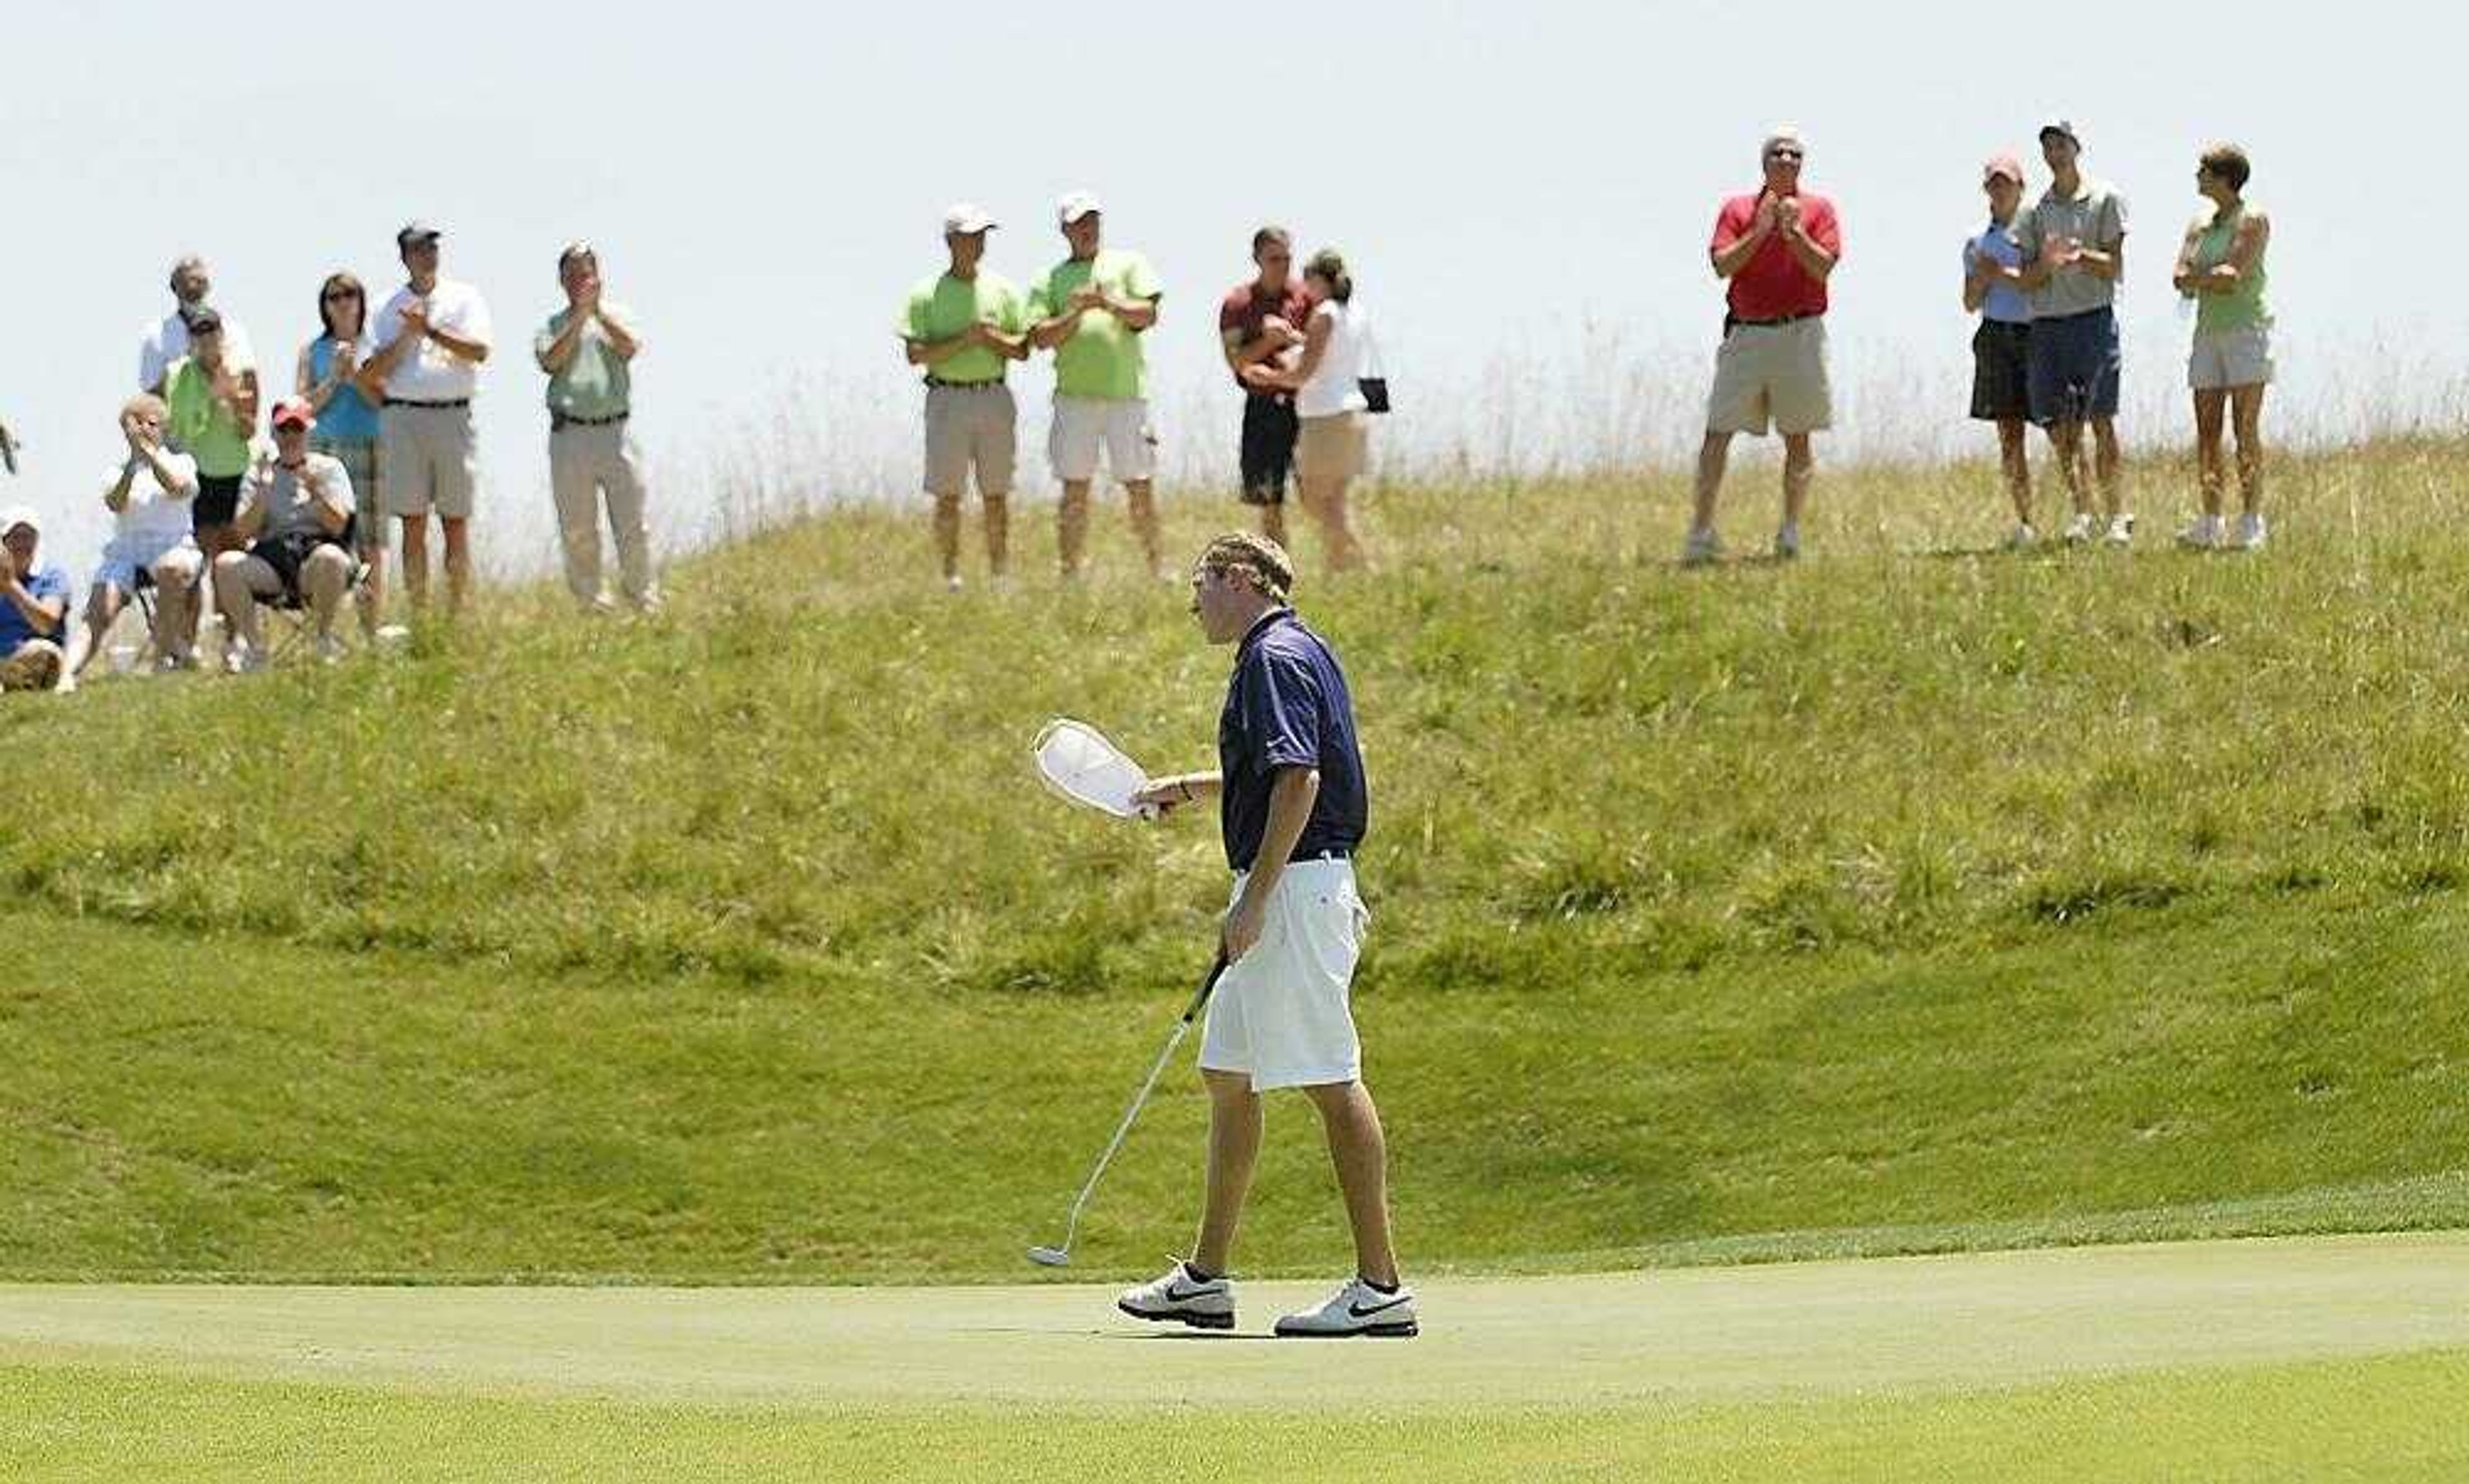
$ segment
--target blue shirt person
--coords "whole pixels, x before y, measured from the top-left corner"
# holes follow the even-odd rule
[[[53,689],[60,678],[69,633],[68,610],[73,593],[67,574],[58,566],[43,564],[38,557],[39,519],[34,510],[19,506],[0,515],[0,689]]]
[[[1327,644],[1286,607],[1258,618],[1239,646],[1217,732],[1221,780],[1221,832],[1230,870],[1250,870],[1262,844],[1278,770],[1294,767],[1317,769],[1320,780],[1304,828],[1293,847],[1291,859],[1352,855],[1368,827],[1368,796],[1350,691],[1337,661]]]

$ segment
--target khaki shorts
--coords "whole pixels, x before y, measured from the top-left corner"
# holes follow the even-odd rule
[[[1148,405],[1144,399],[1099,399],[1055,396],[1049,450],[1054,475],[1064,482],[1082,483],[1095,479],[1101,451],[1113,478],[1127,483],[1147,481],[1154,476],[1156,439],[1149,423]]]
[[[1831,389],[1826,356],[1827,339],[1823,317],[1811,317],[1781,325],[1737,325],[1726,336],[1719,351],[1707,425],[1709,432],[1765,436],[1771,429],[1788,436],[1827,429],[1832,422]]]
[[[1362,411],[1302,419],[1294,464],[1298,478],[1317,482],[1357,478],[1365,472],[1368,462],[1370,417]]]
[[[312,436],[311,449],[336,458],[344,467],[355,493],[358,522],[354,545],[364,554],[385,548],[388,537],[380,492],[377,441],[372,439],[335,440]]]
[[[929,386],[925,410],[925,491],[940,499],[957,499],[965,493],[973,467],[980,494],[995,499],[1007,496],[1013,485],[1016,456],[1016,405],[1012,393],[999,382],[980,386]]]
[[[473,515],[476,487],[476,443],[472,408],[390,405],[381,409],[379,458],[385,511],[397,517],[419,517],[433,512],[444,519],[468,519]]]
[[[2258,327],[2199,336],[2194,338],[2189,366],[2189,385],[2197,391],[2222,390],[2271,383],[2274,371],[2269,328]]]

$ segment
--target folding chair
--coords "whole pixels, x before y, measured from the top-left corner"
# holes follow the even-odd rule
[[[277,632],[268,646],[267,664],[280,663],[311,635],[312,615],[305,593],[296,583],[275,598],[259,600],[274,621]],[[370,566],[360,555],[357,540],[358,517],[356,511],[332,544],[341,545],[352,565],[345,589],[338,601],[338,615],[354,604],[367,580]]]

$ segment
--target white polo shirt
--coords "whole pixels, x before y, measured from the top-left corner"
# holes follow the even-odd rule
[[[192,503],[196,482],[196,461],[188,454],[164,451],[164,462],[186,480],[188,493],[176,497],[163,487],[151,465],[132,458],[135,468],[127,503],[117,515],[113,544],[132,550],[156,551],[176,544],[191,533],[193,519]],[[118,486],[125,465],[114,462],[104,472],[102,489],[106,493]]]
[[[396,363],[383,388],[389,400],[433,403],[466,401],[477,392],[479,365],[453,356],[432,338],[425,337],[417,349]],[[490,313],[478,291],[468,284],[440,279],[427,297],[430,324],[465,339],[491,343],[494,338]],[[373,338],[380,354],[402,336],[404,309],[422,298],[405,286],[385,301],[373,323]]]
[[[176,312],[158,323],[147,326],[142,332],[138,389],[152,392],[162,385],[172,364],[190,354],[190,336],[183,314]],[[256,367],[252,346],[244,327],[237,320],[224,315],[222,322],[226,362],[236,369]]]

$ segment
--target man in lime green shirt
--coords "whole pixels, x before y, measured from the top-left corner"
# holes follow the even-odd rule
[[[960,503],[973,466],[984,511],[989,574],[999,582],[1007,575],[1007,501],[1015,471],[1016,406],[1004,379],[1008,362],[1028,357],[1027,315],[1018,290],[1001,276],[981,269],[987,233],[999,223],[974,204],[958,203],[946,212],[941,228],[949,256],[948,270],[912,288],[899,327],[909,364],[926,368],[924,488],[934,502],[934,531],[944,582],[953,591],[959,589]]]
[[[1056,380],[1049,454],[1064,491],[1057,520],[1062,569],[1067,579],[1079,576],[1084,560],[1089,498],[1101,449],[1111,474],[1125,485],[1132,525],[1154,575],[1171,577],[1164,562],[1154,498],[1155,438],[1150,427],[1141,336],[1156,324],[1162,289],[1149,263],[1141,254],[1101,248],[1102,209],[1096,197],[1081,191],[1063,197],[1057,217],[1072,253],[1030,292],[1031,344],[1055,351]]]

